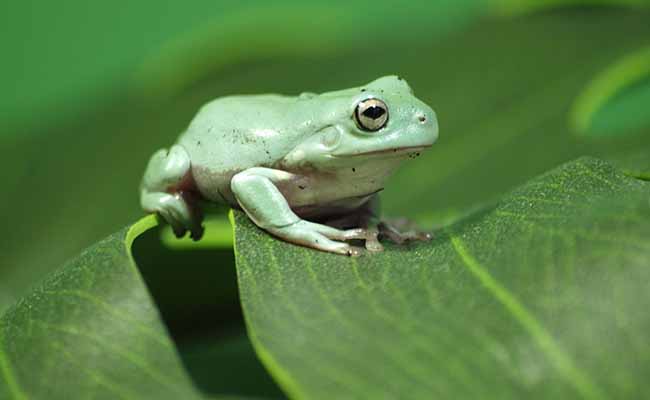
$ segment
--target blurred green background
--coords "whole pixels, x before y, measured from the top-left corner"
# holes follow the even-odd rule
[[[438,112],[441,139],[432,151],[401,169],[385,192],[385,210],[391,214],[406,214],[432,227],[469,208],[486,202],[533,176],[586,153],[613,160],[641,177],[650,170],[647,156],[650,143],[650,13],[643,1],[568,1],[482,0],[418,2],[336,1],[326,3],[234,1],[88,3],[74,0],[62,3],[6,2],[1,13],[3,58],[0,76],[4,96],[0,96],[3,193],[0,215],[6,228],[0,252],[0,313],[26,293],[35,283],[82,249],[140,217],[137,189],[147,159],[155,149],[169,146],[193,116],[199,106],[214,97],[238,93],[325,91],[359,85],[387,73],[404,75],[419,96]],[[137,260],[174,336],[184,343],[199,377],[201,362],[192,351],[212,331],[232,329],[229,340],[243,340],[231,251],[206,252],[168,249],[152,234],[135,243]]]
[[[400,56],[414,57],[428,45],[428,37],[466,23],[479,7],[479,3],[446,1],[435,6],[416,2],[406,7],[388,3],[360,2],[351,8],[340,2],[327,5],[288,1],[269,4],[262,2],[198,2],[189,6],[173,2],[147,2],[104,5],[69,2],[62,4],[43,4],[35,2],[14,2],[6,4],[1,18],[5,33],[0,39],[5,50],[0,77],[6,95],[1,97],[2,122],[0,141],[3,152],[5,199],[1,204],[3,219],[12,232],[3,243],[3,264],[0,285],[0,310],[20,296],[35,279],[97,240],[140,216],[136,188],[149,155],[156,149],[170,144],[186,125],[201,104],[214,97],[235,93],[322,91],[359,84],[382,74],[398,72]],[[412,43],[404,47],[403,39]]]

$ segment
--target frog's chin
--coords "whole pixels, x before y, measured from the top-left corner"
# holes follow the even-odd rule
[[[394,154],[396,156],[400,156],[411,153],[417,153],[426,149],[432,146],[431,144],[427,144],[429,145],[410,146],[389,148],[377,150],[368,151],[364,152],[346,153],[338,154],[333,154],[333,156],[338,157],[345,157],[368,156],[381,156],[389,156]]]

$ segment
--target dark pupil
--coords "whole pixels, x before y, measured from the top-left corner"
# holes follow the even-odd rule
[[[385,110],[381,107],[377,106],[371,106],[362,112],[363,115],[372,119],[376,119],[380,117],[384,114],[385,114]]]

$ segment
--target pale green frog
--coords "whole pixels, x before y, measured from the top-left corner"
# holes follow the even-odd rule
[[[350,255],[360,254],[361,248],[349,244],[349,240],[363,240],[368,251],[382,251],[378,236],[385,236],[399,243],[406,240],[429,239],[430,235],[411,229],[402,232],[393,224],[380,220],[377,213],[378,196],[392,172],[406,159],[414,157],[434,143],[438,136],[438,125],[435,113],[429,106],[416,98],[406,81],[396,76],[385,76],[360,87],[318,94],[304,93],[298,96],[266,95],[244,95],[219,98],[204,105],[171,149],[157,151],[149,162],[141,186],[141,205],[146,211],[159,213],[172,227],[177,236],[182,236],[188,229],[193,239],[199,239],[203,233],[199,201],[219,202],[242,209],[257,226],[283,240],[329,252]]]

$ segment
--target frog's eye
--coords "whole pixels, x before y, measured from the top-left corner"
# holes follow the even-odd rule
[[[357,106],[354,115],[355,120],[359,128],[366,131],[376,131],[384,127],[388,120],[388,110],[387,106],[382,100],[371,98],[360,102]]]

